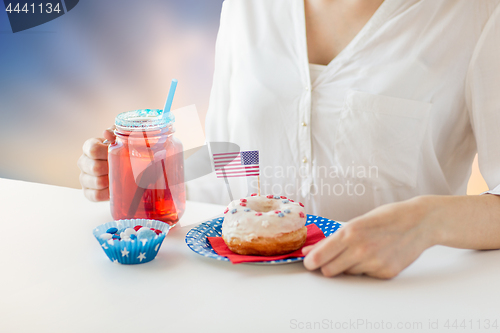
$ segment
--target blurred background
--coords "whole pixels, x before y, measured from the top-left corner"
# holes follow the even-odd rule
[[[12,34],[6,12],[0,11],[0,177],[79,188],[77,161],[80,155],[83,142],[90,137],[100,137],[103,130],[112,125],[117,114],[128,110],[144,108],[163,108],[171,77],[180,80],[172,109],[195,104],[202,124],[207,110],[213,72],[215,43],[219,22],[222,0],[122,0],[118,1],[84,0],[62,17],[32,29]],[[476,159],[468,189],[469,194],[482,193],[487,187],[479,172]]]
[[[104,130],[113,124],[116,114],[129,110],[147,108],[163,108],[172,77],[177,78],[179,83],[172,109],[195,104],[202,123],[207,109],[213,74],[215,42],[218,29],[222,0],[122,0],[118,1],[84,0],[68,13],[48,23],[16,34],[12,33],[6,12],[0,10],[0,177],[79,188],[79,171],[76,163],[80,155],[83,142],[90,137],[101,137]]]

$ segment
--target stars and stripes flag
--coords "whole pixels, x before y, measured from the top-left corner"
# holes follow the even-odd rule
[[[246,151],[226,153],[214,153],[213,156],[215,169],[217,178],[236,177],[259,176],[259,151],[255,150],[256,151]]]

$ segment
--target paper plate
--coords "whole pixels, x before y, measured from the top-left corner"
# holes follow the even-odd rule
[[[224,218],[220,217],[200,224],[189,231],[185,238],[186,243],[191,250],[200,255],[221,261],[229,261],[228,258],[218,255],[213,249],[207,237],[216,237],[221,236],[222,223]],[[334,233],[341,225],[340,223],[326,218],[313,215],[307,215],[306,225],[315,224],[319,227],[326,237]],[[262,264],[271,265],[291,263],[304,260],[301,256],[294,258],[289,258],[272,261],[251,262],[253,264]]]

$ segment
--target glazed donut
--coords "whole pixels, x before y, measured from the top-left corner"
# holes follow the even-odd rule
[[[302,203],[294,201],[283,196],[276,196],[272,195],[260,196],[254,193],[249,197],[231,202],[224,212],[224,219],[222,227],[222,238],[230,250],[236,253],[244,255],[261,255],[268,256],[289,253],[301,248],[305,242],[307,234],[307,230],[305,226],[306,218],[305,210]]]

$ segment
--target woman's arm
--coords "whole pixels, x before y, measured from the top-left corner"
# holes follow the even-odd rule
[[[334,234],[320,242],[303,250],[305,255],[304,264],[307,269],[312,270],[319,268],[325,276],[333,276],[341,273],[354,274],[364,274],[379,278],[392,278],[417,259],[424,250],[434,245],[442,245],[460,248],[481,249],[500,249],[500,196],[488,195],[478,196],[422,196],[402,202],[385,205],[377,208],[366,214],[354,219]]]
[[[480,250],[500,248],[500,196],[492,195],[491,194],[479,196],[426,196],[422,197],[422,205],[428,209],[427,224],[434,224],[436,236],[436,244],[459,248],[476,249]]]

